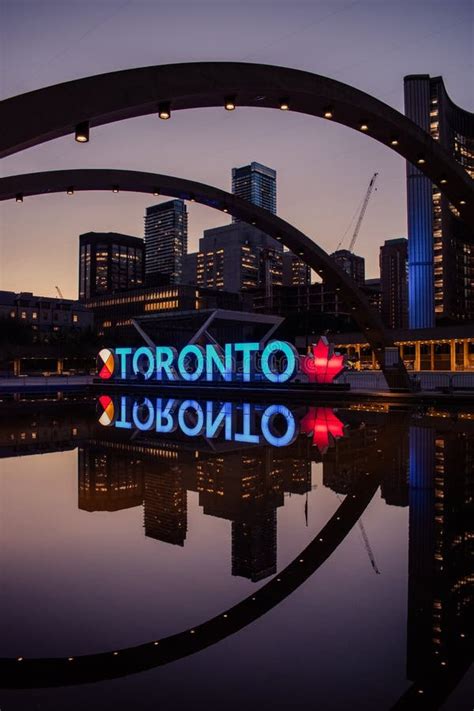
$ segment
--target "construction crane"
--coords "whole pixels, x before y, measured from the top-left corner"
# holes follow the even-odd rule
[[[377,575],[381,573],[376,563],[375,558],[368,539],[366,532],[361,519],[359,519],[358,524],[364,543],[365,547],[371,563],[372,567]]]
[[[60,286],[55,286],[55,288],[58,294],[61,299],[64,299],[64,297],[59,287]]]
[[[373,175],[370,181],[364,198],[362,204],[360,211],[350,243],[348,249],[348,251],[352,253],[360,230],[361,225],[365,215],[366,210],[378,176],[377,172],[373,174]],[[336,251],[339,249],[345,237],[347,229],[337,246]]]
[[[375,573],[379,575],[380,571],[377,566],[373,552],[371,547],[364,527],[361,518],[357,521],[364,545],[370,561],[372,567]],[[335,494],[341,503],[342,499],[339,494]]]

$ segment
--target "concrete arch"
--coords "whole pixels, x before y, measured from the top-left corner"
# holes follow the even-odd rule
[[[229,96],[237,106],[278,108],[284,103],[290,110],[320,117],[330,111],[332,120],[356,130],[361,130],[414,164],[431,179],[457,208],[465,222],[474,228],[474,182],[460,165],[427,133],[402,114],[379,100],[353,87],[320,75],[289,68],[258,64],[226,62],[197,62],[146,67],[114,72],[71,81],[5,99],[0,105],[0,158],[70,133],[80,122],[87,121],[93,127],[133,117],[156,113],[161,102],[169,103],[171,111],[201,107],[222,106]],[[416,163],[422,157],[424,164]]]
[[[384,362],[385,348],[394,344],[385,331],[379,314],[371,308],[365,296],[352,280],[334,261],[327,253],[312,240],[287,222],[267,211],[220,189],[201,183],[171,176],[133,171],[104,169],[81,169],[27,174],[0,178],[0,201],[14,198],[19,193],[25,196],[66,192],[70,187],[76,191],[109,190],[116,186],[121,190],[154,194],[159,193],[167,196],[195,201],[230,214],[256,226],[282,243],[300,257],[323,278],[328,285],[339,292],[374,351],[377,361],[384,372],[389,386],[393,388],[410,388],[410,380],[403,364],[397,369],[387,369]]]
[[[148,642],[138,646],[76,657],[48,658],[0,658],[0,670],[4,680],[0,686],[4,688],[28,688],[73,685],[98,681],[120,677],[154,668],[196,653],[234,634],[271,610],[301,586],[332,554],[352,529],[372,499],[379,486],[379,478],[374,472],[362,477],[354,489],[346,498],[326,524],[308,545],[288,566],[257,591],[229,609],[195,627],[165,638]]]

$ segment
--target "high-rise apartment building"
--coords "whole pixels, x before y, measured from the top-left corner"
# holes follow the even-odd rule
[[[235,195],[269,211],[276,215],[276,171],[273,169],[256,162],[250,164],[239,168],[232,168],[232,193]],[[233,221],[239,221],[235,217]]]
[[[364,286],[365,278],[365,260],[364,258],[353,253],[346,249],[340,249],[331,254],[331,256],[345,273],[346,272],[355,282],[360,287]]]
[[[408,249],[408,241],[404,238],[385,240],[384,244],[380,249],[381,298],[381,310],[383,323],[389,328],[407,328],[408,324],[408,278],[407,271]]]
[[[187,282],[203,287],[231,292],[237,292],[260,288],[270,288],[282,284],[283,260],[283,248],[280,243],[257,228],[246,223],[239,222],[224,226],[205,230],[203,236],[199,241],[199,253],[186,255],[184,272]]]
[[[435,319],[464,319],[469,320],[474,318],[474,259],[473,234],[460,219],[457,210],[431,181],[414,165],[407,163],[408,250],[409,272],[409,328],[427,328],[435,326]],[[432,78],[428,75],[410,75],[404,79],[405,114],[428,133],[474,177],[474,115],[455,105],[447,94],[442,77]]]
[[[145,277],[148,284],[162,284],[166,281],[170,284],[181,284],[182,272],[182,260],[187,253],[188,231],[188,218],[186,205],[183,200],[176,199],[146,208],[145,225]]]
[[[144,271],[144,244],[143,239],[118,233],[111,232],[105,233],[90,232],[80,235],[79,258],[79,300],[86,301],[95,297],[120,291],[139,287],[143,285]]]

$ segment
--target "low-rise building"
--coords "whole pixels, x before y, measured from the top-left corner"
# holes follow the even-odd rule
[[[75,300],[51,297],[37,296],[30,292],[24,292],[0,291],[0,319],[5,323],[9,324],[11,332],[14,324],[18,325],[18,329],[30,330],[33,342],[47,343],[56,336],[82,332],[92,329],[94,321],[93,313],[80,302]]]

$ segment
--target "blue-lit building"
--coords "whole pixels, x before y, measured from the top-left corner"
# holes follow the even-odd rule
[[[474,319],[474,235],[460,219],[456,209],[430,180],[414,165],[407,163],[408,252],[409,270],[409,328],[432,328],[437,320],[453,321]],[[470,176],[474,178],[474,115],[455,105],[447,94],[442,77],[432,78],[428,75],[409,75],[404,79],[405,103],[405,114],[427,132],[461,164]]]

